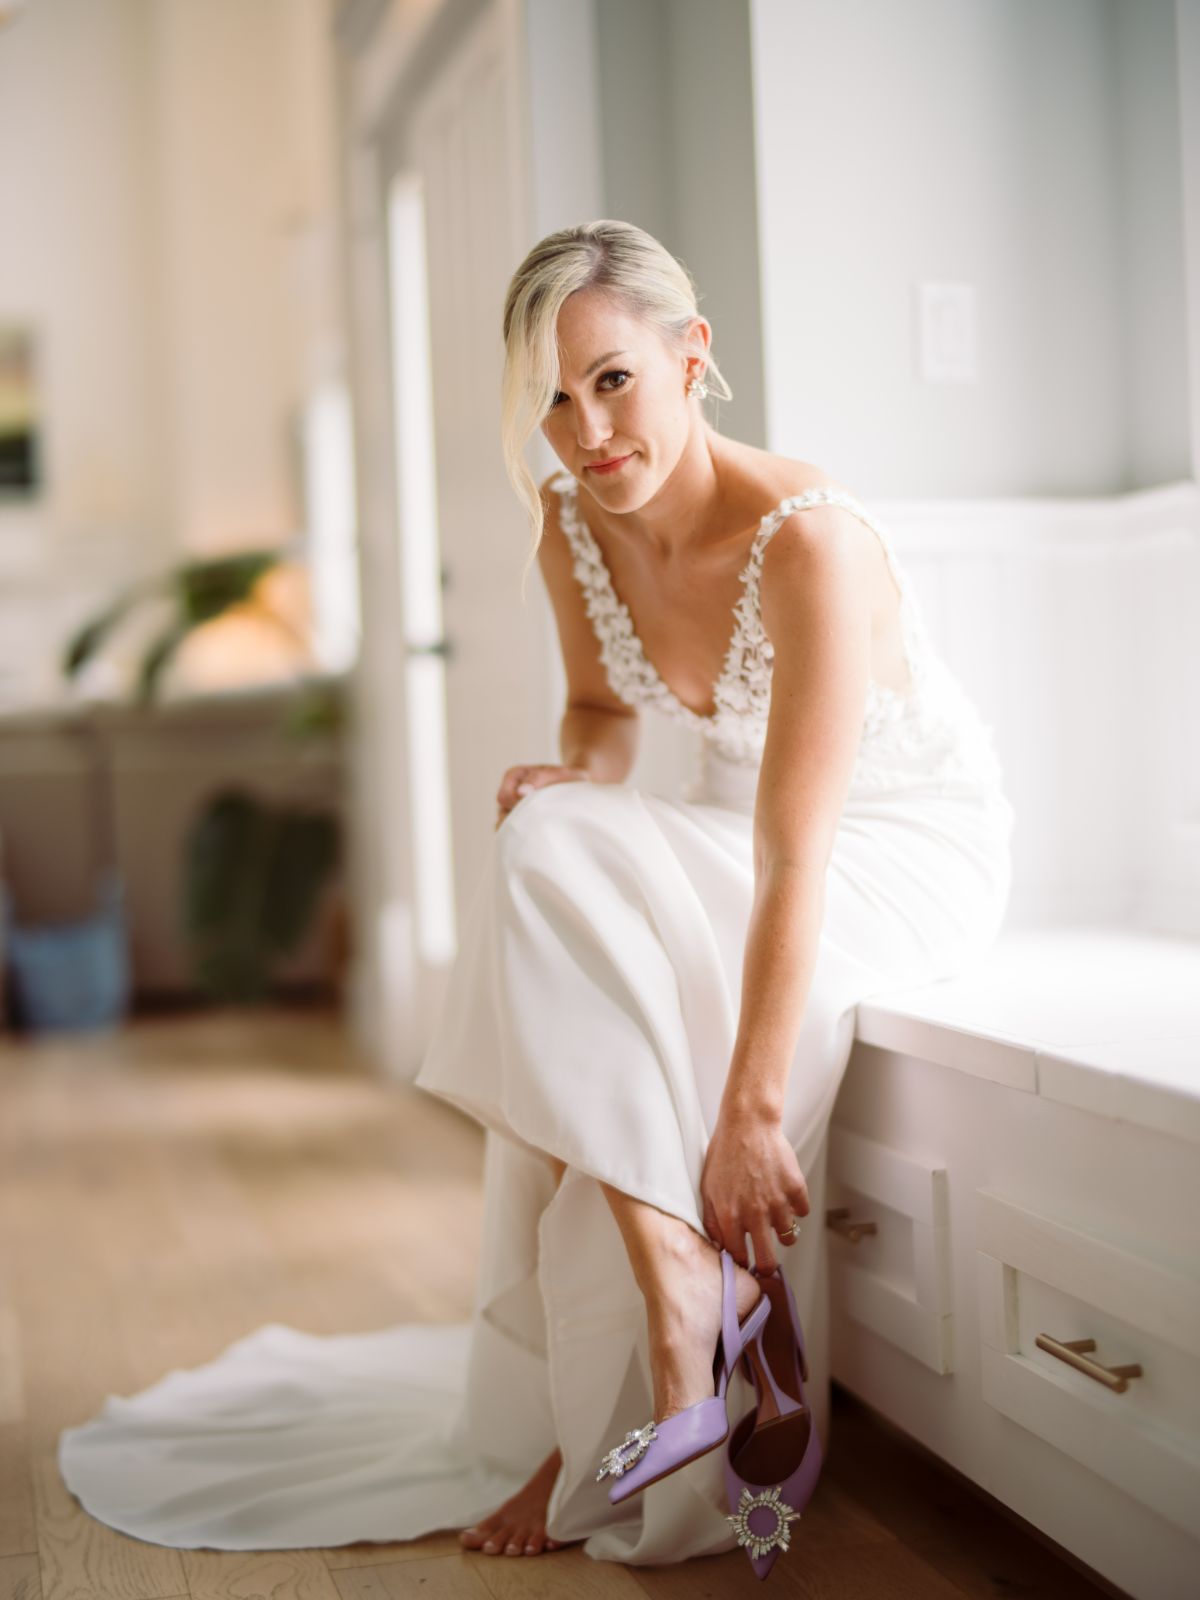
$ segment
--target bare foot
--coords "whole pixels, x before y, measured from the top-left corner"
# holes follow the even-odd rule
[[[466,1549],[479,1549],[488,1554],[535,1554],[559,1548],[560,1542],[546,1537],[545,1526],[548,1502],[562,1462],[561,1451],[556,1447],[525,1484],[493,1513],[460,1533],[460,1542]]]
[[[713,1358],[720,1330],[723,1282],[720,1249],[678,1218],[678,1229],[669,1231],[669,1242],[655,1258],[655,1281],[646,1292],[649,1351],[653,1385],[653,1420],[659,1422],[714,1393]],[[737,1316],[740,1322],[758,1301],[763,1291],[753,1272],[735,1263]]]

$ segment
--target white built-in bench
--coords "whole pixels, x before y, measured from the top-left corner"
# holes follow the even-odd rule
[[[856,1039],[831,1126],[826,1211],[832,1286],[831,1371],[837,1380],[1123,1590],[1143,1600],[1193,1596],[1200,1567],[1200,941],[1090,927],[1003,932],[992,951],[969,975],[859,1005]],[[1132,1364],[1140,1375],[1112,1373]]]

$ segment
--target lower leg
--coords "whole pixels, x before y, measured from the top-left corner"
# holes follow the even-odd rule
[[[713,1394],[712,1361],[721,1325],[722,1271],[718,1246],[686,1222],[601,1180],[601,1187],[620,1230],[633,1273],[646,1305],[655,1422]],[[755,1305],[763,1291],[751,1271],[735,1264],[737,1313],[740,1320]]]

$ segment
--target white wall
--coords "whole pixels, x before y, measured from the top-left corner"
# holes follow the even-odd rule
[[[595,0],[605,215],[637,223],[660,239],[692,272],[700,293],[700,311],[714,324],[714,353],[735,395],[732,402],[706,403],[719,431],[757,446],[765,443],[762,310],[757,269],[758,230],[749,0]]]
[[[769,447],[814,461],[867,495],[1103,494],[1190,476],[1185,353],[1179,333],[1184,281],[1173,0],[1055,0],[909,0],[901,7],[878,0],[752,0]],[[977,291],[980,378],[974,386],[925,384],[915,368],[913,284],[924,279],[971,282]]]
[[[70,628],[131,575],[167,567],[182,551],[209,552],[251,540],[274,543],[296,532],[301,516],[293,430],[298,406],[316,379],[337,369],[341,353],[333,215],[334,141],[327,39],[332,0],[42,0],[0,34],[0,316],[32,319],[41,334],[45,495],[27,504],[0,503],[0,702],[41,703],[61,696],[56,656]]]
[[[161,317],[154,218],[147,201],[155,184],[149,35],[143,0],[57,0],[32,7],[0,34],[0,315],[33,322],[38,331],[42,398],[48,414],[40,451],[49,481],[45,499],[26,508],[0,504],[0,557],[6,570],[56,566],[73,543],[111,534],[151,546],[161,538],[170,498],[160,362]]]

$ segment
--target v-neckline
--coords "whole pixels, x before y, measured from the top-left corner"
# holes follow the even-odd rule
[[[698,712],[681,700],[650,660],[627,605],[618,595],[612,575],[600,544],[578,508],[578,481],[567,472],[570,485],[571,512],[575,525],[587,540],[613,604],[627,621],[630,639],[656,690],[689,721],[706,728],[715,723],[722,709],[721,698],[732,669],[741,634],[739,614],[747,593],[746,584],[755,562],[759,545],[768,524],[790,502],[803,497],[798,495],[786,496],[762,517],[751,542],[749,555],[737,577],[743,592],[732,607],[732,629],[720,671],[712,689],[713,708],[711,712]]]

